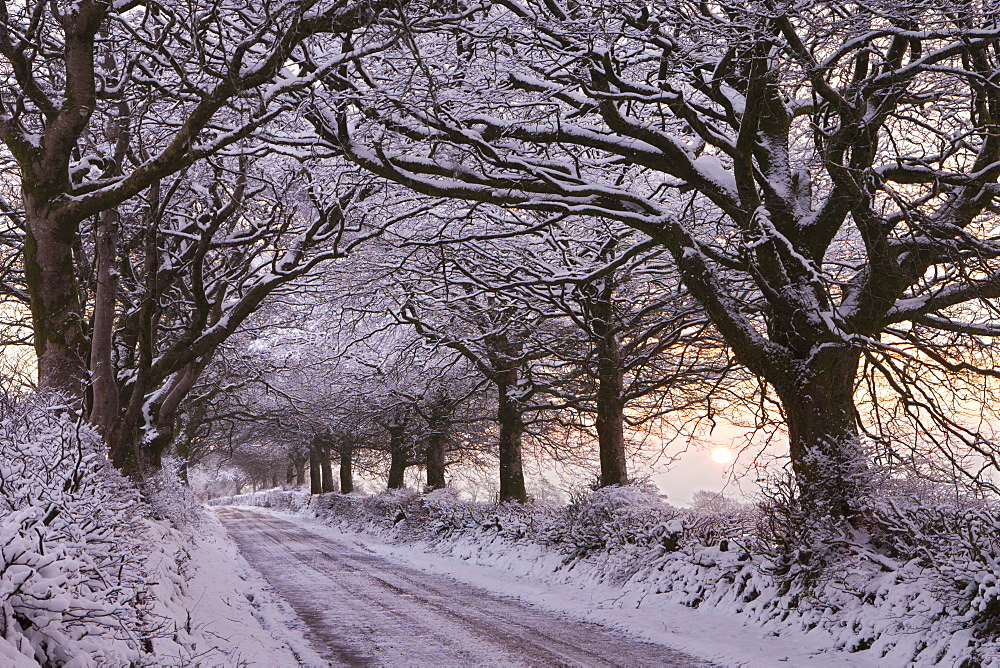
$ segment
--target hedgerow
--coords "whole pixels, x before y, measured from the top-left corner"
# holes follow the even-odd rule
[[[655,596],[692,607],[711,606],[744,616],[773,633],[824,634],[833,648],[860,653],[888,665],[1000,666],[1000,585],[1000,510],[996,503],[907,492],[904,485],[889,486],[868,498],[861,530],[827,526],[796,513],[794,498],[717,513],[669,506],[650,487],[614,487],[597,490],[566,506],[471,503],[457,500],[448,489],[422,495],[402,490],[371,496],[328,494],[312,496],[297,492],[274,490],[214,500],[215,505],[250,505],[315,515],[328,524],[455,557],[514,568],[551,581],[610,584],[642,601]]]

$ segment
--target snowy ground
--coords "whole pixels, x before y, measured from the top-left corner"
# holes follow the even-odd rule
[[[641,599],[618,588],[589,582],[579,584],[555,583],[544,579],[545,565],[533,566],[543,556],[525,553],[489,564],[477,563],[471,554],[465,558],[429,553],[417,547],[383,542],[368,534],[347,533],[308,517],[255,508],[254,511],[292,522],[320,537],[339,543],[353,544],[396,563],[429,573],[445,575],[504,596],[514,597],[537,606],[616,629],[619,633],[645,639],[671,647],[720,665],[754,667],[777,666],[877,666],[856,654],[834,651],[819,638],[803,635],[777,637],[765,635],[761,628],[748,624],[737,616],[706,609],[697,610],[649,597]],[[619,657],[619,666],[631,663]]]

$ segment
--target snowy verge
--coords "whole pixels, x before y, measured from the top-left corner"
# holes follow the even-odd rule
[[[812,579],[790,577],[756,536],[759,519],[751,512],[722,515],[670,507],[646,489],[621,488],[596,491],[587,499],[566,507],[471,504],[455,500],[446,490],[422,496],[402,491],[366,497],[271,491],[218,500],[214,504],[252,505],[316,516],[340,530],[368,534],[365,545],[384,554],[548,606],[574,612],[727,665],[764,666],[801,665],[1000,666],[994,623],[996,538],[994,509],[903,508],[895,498],[893,521],[910,529],[905,539],[879,549],[860,545],[838,546],[841,561]],[[807,573],[807,554],[791,565]],[[901,541],[911,545],[910,554],[900,553]],[[963,544],[976,546],[977,554],[969,554]],[[927,533],[937,542],[920,540]]]
[[[302,634],[303,626],[283,601],[272,592],[269,585],[246,562],[214,514],[205,513],[195,525],[178,529],[160,521],[153,526],[155,549],[150,559],[152,568],[159,576],[157,584],[152,588],[157,612],[172,625],[171,641],[153,644],[156,664],[166,666],[259,666],[268,668],[276,666],[327,666],[326,662],[314,652]]]

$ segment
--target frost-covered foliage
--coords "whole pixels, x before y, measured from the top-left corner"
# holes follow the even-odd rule
[[[140,660],[144,646],[156,632],[157,621],[149,610],[147,580],[143,569],[144,531],[139,498],[134,488],[106,462],[98,436],[85,426],[71,420],[39,398],[14,398],[4,396],[0,398],[0,640],[42,665],[126,665]]]
[[[164,457],[159,471],[145,481],[146,494],[155,517],[168,520],[176,527],[195,527],[203,520],[203,510],[195,498],[194,491],[181,480],[180,473],[182,461],[174,457]]]
[[[215,500],[215,504],[240,504],[311,513],[346,529],[369,532],[384,539],[418,545],[427,550],[494,565],[556,582],[602,583],[620,587],[624,595],[648,608],[657,597],[692,607],[710,606],[742,615],[774,633],[796,633],[825,638],[824,644],[887,665],[1000,666],[1000,586],[1000,508],[995,504],[908,495],[890,487],[868,500],[865,531],[856,535],[812,533],[811,541],[792,547],[791,541],[775,541],[775,531],[786,518],[777,507],[741,507],[717,513],[667,506],[651,488],[612,487],[598,490],[567,506],[475,504],[456,500],[448,489],[421,496],[405,490],[367,497],[272,491]]]

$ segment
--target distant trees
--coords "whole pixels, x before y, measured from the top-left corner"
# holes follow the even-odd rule
[[[395,325],[382,313],[366,314],[362,308],[369,295],[359,292],[342,294],[332,271],[323,276],[324,285],[312,284],[312,294],[289,295],[287,303],[275,303],[256,313],[250,329],[231,341],[212,367],[213,378],[206,378],[205,392],[219,386],[230,388],[226,395],[216,395],[212,405],[215,429],[229,421],[238,435],[234,438],[222,431],[223,441],[206,438],[202,445],[213,449],[213,460],[249,462],[248,457],[264,460],[259,445],[270,444],[270,457],[265,463],[284,474],[304,456],[310,465],[309,488],[315,493],[353,491],[355,470],[369,480],[381,478],[391,490],[413,483],[407,472],[418,466],[425,469],[430,488],[445,487],[447,467],[464,459],[470,451],[488,450],[492,439],[480,438],[489,399],[482,394],[481,383],[458,359],[427,346],[407,328]],[[359,257],[337,265],[351,282],[358,276]],[[340,301],[334,305],[326,301],[332,296]]]
[[[861,367],[879,377],[877,390],[897,393],[921,432],[917,449],[949,442],[974,452],[985,468],[963,469],[974,482],[987,483],[997,461],[990,434],[949,420],[941,402],[949,387],[928,388],[912,371],[913,366],[995,376],[985,352],[999,331],[993,318],[1000,293],[1000,249],[995,238],[995,202],[1000,161],[999,93],[993,85],[1000,31],[995,14],[980,5],[810,2],[718,5],[684,1],[656,7],[633,3],[499,2],[462,15],[378,58],[362,58],[326,80],[330,95],[319,99],[310,118],[327,143],[367,169],[423,193],[556,215],[584,215],[614,220],[641,231],[670,254],[681,282],[703,309],[738,361],[773,390],[787,427],[791,460],[802,501],[810,511],[853,520],[870,483],[869,454],[872,416],[862,416],[855,401]]]
[[[500,501],[526,501],[527,495],[524,479],[522,441],[525,430],[524,416],[525,406],[535,389],[526,379],[529,364],[545,354],[529,345],[537,323],[536,316],[503,296],[475,290],[459,281],[453,284],[434,284],[426,301],[409,300],[399,315],[403,321],[413,326],[418,334],[430,342],[455,351],[469,361],[491,385],[497,396],[496,422],[499,431]]]
[[[475,268],[465,272],[480,290],[508,294],[548,324],[540,328],[531,345],[547,355],[533,372],[532,382],[539,388],[539,406],[548,406],[555,416],[572,416],[565,423],[596,437],[601,468],[599,486],[625,484],[629,479],[626,462],[626,439],[641,426],[676,417],[680,421],[693,413],[726,403],[713,393],[732,369],[726,351],[697,303],[685,294],[663,249],[642,234],[615,222],[589,218],[548,221],[542,230],[498,242],[475,241]]]
[[[490,401],[496,430],[479,448],[495,447],[500,460],[500,499],[524,501],[527,497],[522,460],[525,439],[561,459],[574,458],[571,431],[585,440],[596,436],[602,486],[628,483],[625,424],[631,433],[673,414],[685,420],[699,411],[719,410],[725,402],[714,394],[733,366],[696,303],[682,293],[670,264],[661,262],[662,249],[628,227],[588,219],[545,222],[530,234],[522,234],[516,221],[484,218],[432,202],[422,219],[408,219],[405,240],[382,239],[324,275],[322,293],[333,301],[326,308],[336,324],[336,343],[326,348],[317,342],[306,343],[294,353],[319,360],[313,368],[281,382],[309,423],[336,425],[337,440],[350,431],[361,435],[354,451],[383,451],[388,455],[387,487],[403,487],[406,469],[417,464],[426,468],[428,488],[444,487],[448,452]],[[325,471],[328,448],[316,447],[313,459],[316,490],[321,492],[332,476]],[[505,358],[501,344],[514,340],[521,352]],[[324,300],[318,293],[304,299],[318,305]],[[517,384],[508,381],[511,368],[517,373]]]
[[[670,264],[662,261],[663,250],[643,235],[622,225],[585,218],[552,219],[491,215],[480,209],[437,231],[433,239],[406,253],[394,276],[407,300],[401,317],[432,343],[454,349],[470,359],[488,358],[489,332],[505,332],[514,322],[519,324],[522,413],[546,412],[541,421],[534,417],[536,432],[579,428],[597,441],[600,463],[600,486],[627,483],[626,422],[630,431],[676,411],[690,413],[710,405],[710,389],[722,381],[730,366],[724,350],[696,302],[682,293]],[[501,312],[512,320],[499,322]]]
[[[157,197],[138,213],[128,226],[123,225],[115,272],[116,289],[95,295],[95,314],[105,309],[109,319],[103,335],[94,337],[91,349],[91,421],[98,425],[111,446],[113,460],[118,467],[137,475],[147,467],[158,467],[160,454],[173,440],[179,409],[224,340],[235,333],[260,304],[324,260],[340,257],[371,234],[379,232],[346,217],[338,202],[325,204],[330,208],[317,210],[300,187],[289,183],[302,174],[294,169],[281,177],[282,162],[268,162],[268,180],[244,161],[234,165],[219,161],[205,164],[216,174],[190,174],[164,191],[151,190]]]
[[[719,513],[733,513],[741,508],[742,504],[738,500],[719,492],[715,492],[704,490],[698,490],[692,494],[691,506],[696,509],[708,512]]]

